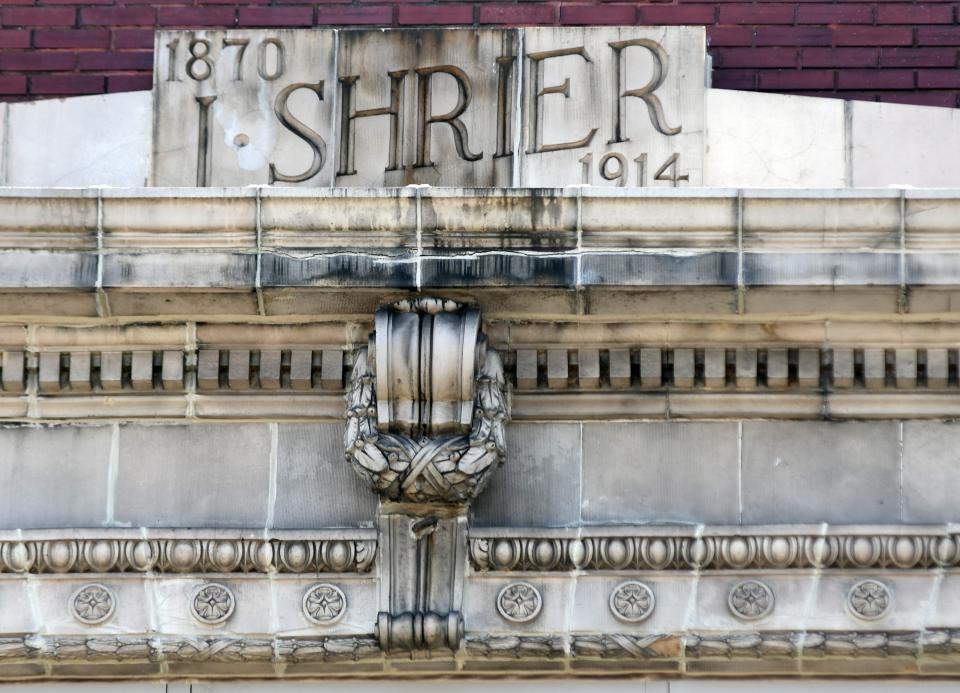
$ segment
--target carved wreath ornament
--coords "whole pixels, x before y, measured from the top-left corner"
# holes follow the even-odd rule
[[[401,301],[377,311],[375,332],[371,334],[368,346],[357,353],[347,397],[347,421],[344,441],[347,460],[378,494],[393,501],[459,503],[473,499],[482,489],[493,469],[505,460],[505,425],[509,418],[501,359],[480,331],[479,311],[450,300],[420,298]]]

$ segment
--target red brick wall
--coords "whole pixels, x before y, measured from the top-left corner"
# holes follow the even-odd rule
[[[0,0],[0,99],[16,99],[149,89],[153,29],[160,27],[251,27],[485,25],[707,24],[715,87],[798,93],[957,107],[960,94],[960,21],[958,2],[850,1],[746,2],[670,0],[632,3],[612,1],[554,2],[463,2],[456,0],[423,3],[404,0],[109,0]]]

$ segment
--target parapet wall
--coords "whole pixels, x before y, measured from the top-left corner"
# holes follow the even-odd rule
[[[844,98],[954,107],[958,105],[957,56],[960,34],[955,4],[945,2],[843,3],[656,2],[638,4],[594,1],[497,3],[319,2],[273,5],[202,0],[198,2],[86,1],[38,0],[36,4],[6,3],[0,18],[0,93],[10,100],[150,89],[154,30],[175,27],[191,28],[489,26],[678,25],[707,25],[715,87],[832,96]]]

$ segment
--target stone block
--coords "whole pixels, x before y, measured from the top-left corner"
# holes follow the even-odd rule
[[[372,252],[376,249],[391,248],[416,248],[417,228],[417,188],[351,190],[347,188],[290,188],[270,187],[261,189],[261,207],[260,216],[263,245],[269,248],[316,248],[339,249],[360,246]]]
[[[43,623],[38,623],[32,602],[36,597],[31,585],[25,580],[7,580],[0,581],[0,599],[2,603],[19,605],[19,608],[4,608],[0,614],[0,627],[5,633],[34,632],[41,627]]]
[[[103,190],[102,195],[102,222],[104,246],[108,248],[172,248],[196,246],[224,248],[228,247],[251,248],[257,245],[257,213],[256,190],[249,188],[184,188],[173,190],[149,188],[135,191],[123,190]]]
[[[610,383],[612,387],[625,389],[630,387],[632,366],[631,361],[631,354],[629,349],[609,349],[609,371]]]
[[[767,386],[773,388],[785,388],[788,384],[789,371],[788,366],[788,354],[787,349],[781,348],[773,348],[768,350],[767,355]],[[850,362],[850,371],[852,379],[852,350],[850,350],[851,361]]]
[[[745,252],[743,258],[745,284],[749,286],[772,285],[854,286],[858,285],[899,284],[899,259],[896,254],[859,252],[831,253],[757,253]]]
[[[904,241],[907,250],[929,249],[954,249],[960,223],[957,218],[960,213],[960,200],[952,190],[934,189],[908,189],[903,191],[904,199]]]
[[[746,577],[742,574],[721,574],[711,571],[702,575],[698,583],[694,608],[691,620],[687,625],[705,631],[731,632],[750,627],[759,629],[777,631],[799,630],[805,627],[812,611],[810,604],[817,604],[816,595],[821,576],[791,571],[780,575],[765,572],[757,577],[770,588],[774,596],[773,609],[769,614],[756,621],[750,622],[750,626],[731,611],[728,602],[731,590]],[[822,623],[821,627],[830,627],[831,623]],[[832,604],[831,612],[837,611]]]
[[[527,28],[524,33],[524,62],[525,98],[520,179],[513,184],[526,187],[544,187],[578,183],[601,186],[669,187],[702,185],[703,156],[705,39],[702,27]],[[637,91],[654,98],[638,98]]]
[[[737,424],[724,423],[587,423],[583,425],[583,479],[582,516],[585,523],[677,522],[696,522],[734,524],[738,522],[738,469]]]
[[[117,522],[150,527],[214,527],[261,528],[266,526],[270,483],[270,431],[266,424],[198,424],[194,425],[125,425],[120,427],[119,450],[119,469],[116,482],[115,517]]]
[[[709,348],[704,350],[704,383],[707,388],[721,388],[725,386],[726,368],[726,356],[725,349],[717,348]]]
[[[343,591],[347,607],[341,618],[331,625],[319,625],[308,621],[301,607],[304,595],[319,581],[308,576],[307,579],[273,581],[272,592],[273,603],[280,607],[275,610],[276,618],[276,631],[296,636],[315,637],[335,633],[340,634],[368,632],[371,624],[376,622],[378,610],[377,583],[372,580],[346,576],[338,576],[330,581]],[[319,582],[329,582],[325,578]],[[255,693],[255,689],[249,693]]]
[[[87,576],[70,576],[74,579],[40,580],[34,587],[36,593],[34,599],[38,619],[47,633],[65,633],[70,634],[90,629],[89,625],[83,624],[74,618],[72,611],[68,606],[73,595],[83,586],[92,582],[103,584],[114,595],[114,612],[108,620],[98,627],[112,632],[129,633],[146,632],[150,630],[150,616],[152,604],[144,597],[147,590],[139,580],[91,578]]]
[[[69,374],[70,389],[75,392],[88,392],[91,388],[91,353],[88,351],[75,351],[70,353]]]
[[[6,186],[85,186],[106,185],[120,187],[144,186],[147,180],[152,124],[151,110],[152,104],[151,91],[134,92],[32,101],[8,105]]]
[[[860,423],[794,422],[744,422],[742,449],[743,524],[804,523],[878,523],[899,521],[900,483],[898,424],[894,422]]]
[[[103,287],[115,288],[254,288],[256,276],[256,256],[251,254],[223,252],[184,252],[118,253],[105,254],[103,261]],[[95,258],[93,264],[95,274]]]
[[[917,349],[895,349],[895,356],[896,363],[895,370],[896,384],[897,388],[904,388],[908,389],[916,387],[917,373]]]
[[[321,388],[328,390],[338,390],[343,387],[344,379],[344,355],[342,350],[338,349],[326,349],[322,351],[321,362]]]
[[[198,353],[197,362],[197,384],[200,389],[217,389],[219,386],[219,372],[220,354],[219,350],[213,349],[200,349]]]
[[[130,379],[133,389],[137,391],[145,391],[153,389],[153,351],[138,350],[131,353],[131,358]]]
[[[949,369],[948,360],[948,353],[946,349],[940,348],[932,348],[926,350],[926,364],[927,386],[930,388],[943,388],[947,386]]]
[[[798,350],[798,385],[801,387],[818,387],[820,382],[820,371],[821,361],[820,350],[815,348],[802,348]]]
[[[97,260],[95,255],[72,252],[33,250],[28,251],[12,250],[0,254],[0,289],[84,289],[93,290],[97,276]]]
[[[736,361],[735,365],[736,373],[736,388],[748,390],[757,388],[757,359],[758,355],[756,349],[741,348],[736,350]]]
[[[107,521],[107,493],[110,450],[113,426],[57,426],[53,427],[0,427],[0,527],[9,529],[24,528],[98,527]]]
[[[917,187],[960,187],[960,172],[951,153],[960,148],[960,114],[955,109],[918,106],[889,103],[871,103],[854,101],[847,104],[851,111],[851,132],[850,153],[853,176],[849,184],[856,187],[884,187],[894,185],[907,185]],[[932,138],[928,133],[937,133]],[[888,146],[893,141],[897,146]]]
[[[736,191],[725,189],[699,189],[695,190],[655,188],[614,189],[599,187],[580,189],[580,218],[584,247],[673,248],[689,248],[736,249],[738,224],[737,209],[738,199]]]
[[[250,350],[246,349],[233,349],[229,351],[228,374],[228,388],[233,389],[241,390],[250,388]]]
[[[845,184],[844,104],[840,100],[780,94],[757,93],[722,89],[708,89],[706,93],[706,144],[704,186],[842,188]]]
[[[960,283],[960,264],[957,263],[955,254],[938,252],[914,252],[907,254],[905,259],[906,271],[905,282],[911,285],[954,285]]]
[[[116,391],[122,389],[122,377],[123,353],[119,351],[106,351],[101,353],[101,358],[100,379],[101,385],[105,391]]]
[[[559,604],[573,604],[573,585],[569,580],[552,576],[531,576],[522,580],[533,585],[541,593],[542,605],[540,613],[533,620],[523,623],[514,623],[503,618],[496,607],[499,591],[515,580],[501,577],[478,576],[464,581],[464,620],[474,624],[477,631],[486,632],[509,631],[513,633],[556,633],[565,628],[566,610],[555,608]]]
[[[161,371],[161,382],[164,390],[175,391],[181,390],[183,387],[184,352],[180,351],[166,350],[162,352]]]
[[[642,293],[630,288],[608,287],[586,287],[577,294],[583,296],[583,311],[591,317],[618,318],[628,317],[632,320],[642,317],[650,317],[700,315],[707,313],[714,315],[731,315],[736,313],[737,293],[736,288],[690,287],[648,287]]]
[[[547,384],[550,389],[566,389],[568,385],[569,372],[568,353],[567,349],[547,349]]]
[[[196,576],[177,576],[155,582],[153,593],[153,616],[156,630],[163,634],[186,634],[209,637],[225,629],[235,633],[263,633],[270,632],[273,609],[262,606],[273,602],[271,581],[233,576],[229,579],[219,580],[231,590],[235,599],[233,613],[223,625],[211,625],[201,622],[191,614],[190,605],[194,591],[209,581]]]
[[[578,349],[578,384],[580,388],[589,389],[600,387],[600,374],[599,349]]]
[[[689,626],[689,605],[697,593],[697,582],[688,576],[675,574],[666,579],[651,574],[609,577],[599,577],[595,574],[581,577],[575,581],[575,596],[572,602],[570,630],[574,632],[629,633],[677,633]],[[649,587],[654,596],[655,604],[652,613],[641,622],[629,623],[617,618],[610,607],[611,596],[617,586],[627,580],[638,580]]]
[[[577,204],[576,189],[489,189],[461,190],[446,188],[420,188],[419,201],[423,248],[429,252],[433,250],[502,248],[518,250],[522,249],[559,251],[574,249],[577,245]],[[484,209],[481,215],[464,215],[464,208]]]
[[[503,253],[494,253],[467,257],[460,255],[424,257],[421,261],[421,286],[425,288],[506,286],[517,287],[553,287],[574,288],[576,284],[576,259],[572,256],[522,255]]]
[[[928,523],[955,522],[957,518],[957,490],[960,486],[960,425],[950,422],[907,421],[903,425],[903,521],[913,523]]]
[[[863,365],[865,387],[872,389],[879,389],[885,387],[886,377],[886,358],[884,349],[876,348],[864,349],[864,367]]]
[[[662,384],[662,351],[658,348],[642,348],[640,351],[640,383],[642,387],[660,387]],[[629,368],[627,372],[627,381],[624,386],[629,386]],[[611,380],[612,378],[612,350],[611,352]],[[627,362],[629,367],[629,351],[625,350],[628,356]]]
[[[806,249],[856,251],[866,249],[898,249],[900,240],[900,200],[898,191],[856,190],[839,190],[826,195],[823,191],[763,190],[748,190],[743,192],[743,241],[745,250],[787,250],[800,246]]]
[[[61,360],[59,352],[41,352],[38,357],[38,388],[40,392],[54,392],[60,390],[60,372]]]
[[[680,388],[690,388],[694,386],[695,380],[695,350],[690,348],[679,348],[673,350],[673,386]]]
[[[585,286],[605,285],[626,286],[656,286],[671,285],[676,286],[735,285],[737,276],[737,261],[735,253],[712,252],[685,252],[656,254],[594,253],[587,252],[582,255],[581,266],[581,284]]]
[[[284,183],[291,179],[322,187],[330,186],[336,159],[329,149],[337,84],[334,68],[334,32],[329,30],[267,30],[193,31],[166,31],[157,33],[155,53],[155,136],[150,184],[157,186],[210,186]]]
[[[833,384],[837,387],[852,387],[854,384],[854,350],[847,348],[838,348],[833,350]]]
[[[516,353],[516,369],[517,385],[518,389],[536,389],[538,381],[538,374],[537,351],[529,349],[518,349]]]
[[[25,382],[25,364],[26,360],[24,351],[14,350],[5,350],[0,357],[0,370],[2,370],[2,385],[4,393],[19,393],[24,390]]]
[[[310,390],[312,386],[312,361],[313,355],[311,351],[305,350],[294,350],[291,352],[290,375],[291,389],[303,391]]]
[[[281,369],[282,353],[280,349],[261,350],[260,361],[260,387],[266,390],[276,390],[280,389],[281,383]]]
[[[881,313],[896,313],[898,309],[898,289],[897,285],[856,287],[848,286],[829,286],[815,287],[814,286],[780,286],[752,287],[745,293],[745,305],[746,313],[755,315],[769,313],[781,315],[809,315],[813,313],[829,312],[833,314],[874,312]]]
[[[6,243],[13,242],[13,247],[33,247],[51,249],[96,249],[97,215],[97,190],[68,189],[23,190],[15,188],[2,188],[0,192],[0,237]],[[28,149],[30,145],[39,144],[39,140],[27,140],[23,142],[23,149]],[[43,162],[48,161],[49,157],[37,157],[35,152],[31,152],[31,157]],[[16,107],[34,105],[26,103]],[[51,104],[55,102],[33,102]]]
[[[325,287],[332,288],[345,287],[354,288],[373,287],[406,288],[411,289],[416,287],[416,262],[412,255],[406,254],[383,255],[379,256],[349,253],[324,255],[303,251],[290,251],[281,254],[266,252],[262,255],[261,276],[262,285],[266,287]]]
[[[373,526],[377,510],[377,495],[366,487],[343,457],[343,427],[339,424],[280,424],[278,434],[277,463],[277,495],[274,508],[273,527],[280,529],[312,529],[330,527],[346,527]]]
[[[341,31],[337,67],[341,87],[339,95],[341,112],[347,115],[348,123],[340,123],[336,185],[350,187],[395,187],[413,183],[465,187],[500,187],[510,185],[512,174],[512,147],[510,106],[515,88],[509,86],[515,78],[518,35],[514,30],[447,29],[443,30]]]
[[[488,487],[474,503],[472,525],[477,526],[575,526],[580,520],[580,424],[526,423],[509,425],[507,432],[508,454],[506,465],[494,471]]]

